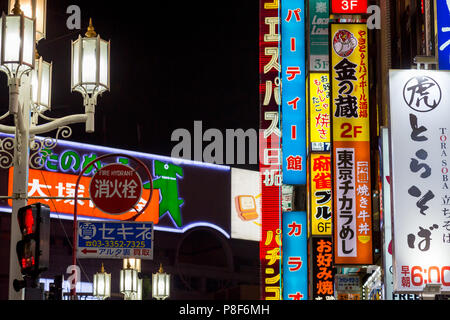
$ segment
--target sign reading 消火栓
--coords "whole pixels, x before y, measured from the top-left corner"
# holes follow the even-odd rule
[[[89,192],[93,203],[103,212],[111,214],[121,214],[127,212],[135,206],[141,198],[142,190],[142,180],[134,169],[126,165],[118,163],[114,163],[105,166],[98,170],[92,178],[89,188]]]

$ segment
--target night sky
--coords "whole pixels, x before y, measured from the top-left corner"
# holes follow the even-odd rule
[[[203,121],[203,131],[215,127],[225,135],[225,129],[246,129],[259,127],[258,64],[258,16],[259,4],[257,0],[231,0],[218,5],[203,1],[150,1],[144,6],[141,1],[84,1],[48,0],[47,27],[47,37],[39,42],[37,48],[44,60],[53,62],[52,111],[45,113],[52,118],[84,112],[81,93],[70,93],[70,60],[71,40],[75,40],[81,32],[84,37],[90,16],[96,31],[104,40],[111,40],[111,90],[99,97],[96,109],[96,131],[92,134],[86,134],[84,124],[72,124],[73,134],[70,140],[162,155],[170,155],[172,149],[177,143],[171,141],[171,133],[178,128],[186,128],[193,135],[194,121],[199,120]],[[82,30],[69,30],[66,26],[66,21],[70,15],[66,13],[67,6],[77,4],[81,9]],[[6,76],[2,73],[0,77],[0,105],[3,113],[7,111],[8,100]],[[1,1],[0,10],[7,12],[7,1]],[[248,166],[254,170],[258,166]]]

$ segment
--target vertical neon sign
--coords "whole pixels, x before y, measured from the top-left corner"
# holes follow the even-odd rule
[[[260,31],[259,35],[260,81],[260,163],[261,187],[261,219],[262,223],[260,249],[261,273],[261,300],[281,300],[281,273],[280,262],[281,232],[280,221],[281,199],[281,152],[280,145],[281,133],[279,121],[281,99],[280,90],[280,60],[279,7],[279,0],[260,0]]]
[[[288,300],[308,300],[308,261],[307,238],[307,215],[305,211],[284,212],[283,215],[283,299]]]
[[[305,40],[305,9],[304,0],[282,0],[281,11],[281,36],[282,74],[282,132],[283,140],[282,144],[283,156],[283,183],[293,185],[306,185],[306,100],[306,95]]]

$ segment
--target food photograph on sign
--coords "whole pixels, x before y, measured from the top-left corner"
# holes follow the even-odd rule
[[[149,11],[120,2],[52,0],[0,0],[0,80],[0,221],[0,300],[75,300],[84,307],[85,300],[145,300],[151,308],[162,306],[157,300],[174,300],[174,307],[163,311],[168,319],[262,316],[278,319],[280,309],[291,315],[310,305],[325,318],[341,314],[332,300],[368,300],[366,314],[375,300],[450,300],[450,183],[449,179],[450,67],[450,0],[231,0],[225,3],[204,3],[196,1],[150,1]],[[201,301],[224,301],[212,308]],[[344,304],[344,312],[353,312],[353,305]],[[316,308],[320,303],[328,303],[334,307]],[[275,301],[292,301],[281,305]]]

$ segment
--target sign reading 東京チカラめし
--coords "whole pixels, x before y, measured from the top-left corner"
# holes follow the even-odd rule
[[[335,264],[371,264],[373,259],[372,246],[372,215],[370,167],[370,129],[369,112],[368,35],[366,24],[356,23],[348,24],[330,23],[331,58],[330,75],[332,86],[332,126],[333,192],[334,250]]]

